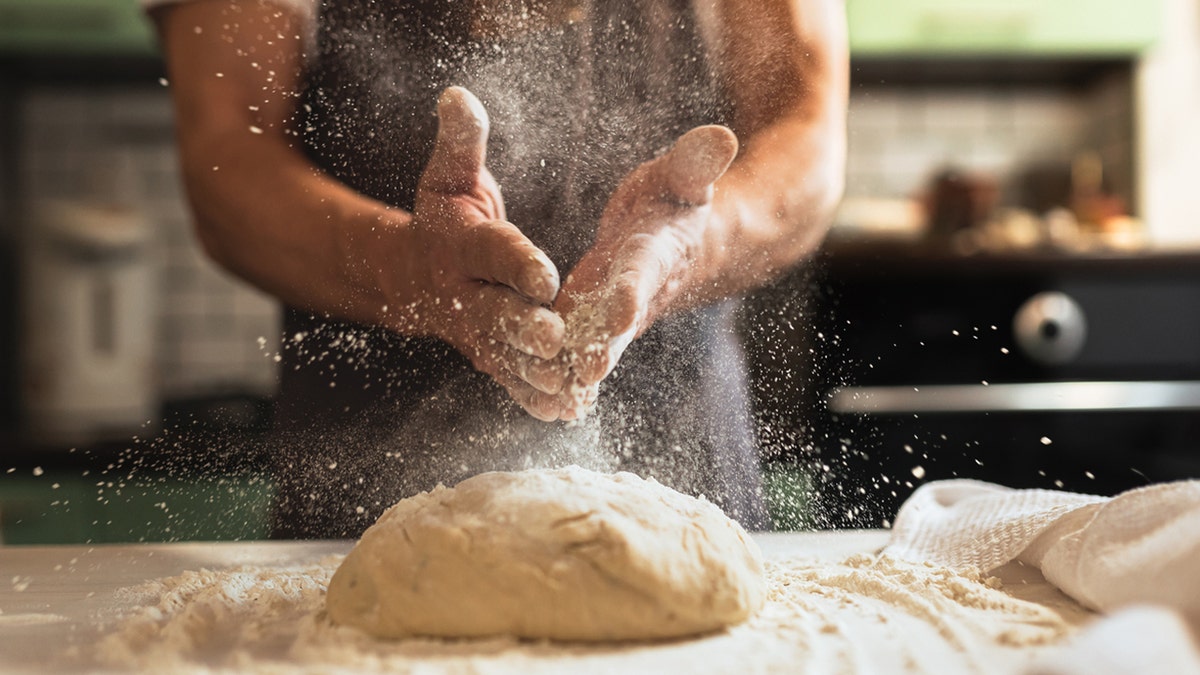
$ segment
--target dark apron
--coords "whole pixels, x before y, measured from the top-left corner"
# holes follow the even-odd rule
[[[444,343],[287,310],[273,471],[280,487],[273,518],[273,536],[292,538],[355,537],[398,499],[481,472],[575,463],[600,470],[630,470],[691,494],[704,495],[751,529],[767,527],[746,393],[744,359],[734,326],[733,301],[662,319],[628,348],[617,370],[603,383],[596,411],[581,423],[543,423],[523,412],[498,385]],[[608,195],[629,170],[660,152],[689,127],[726,120],[728,107],[709,73],[695,18],[686,0],[598,2],[581,10],[581,20],[494,40],[473,39],[467,2],[327,1],[320,8],[316,56],[307,79],[305,147],[311,158],[326,171],[363,194],[411,210],[417,181],[436,134],[435,100],[446,85],[464,85],[481,99],[492,119],[488,164],[502,188],[508,217],[554,260],[564,277],[588,247]]]

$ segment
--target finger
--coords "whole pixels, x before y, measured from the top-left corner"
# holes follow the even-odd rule
[[[593,385],[585,388],[581,388],[575,392],[575,396],[560,403],[559,419],[566,421],[572,421],[584,418],[598,397],[598,385]]]
[[[556,397],[547,395],[536,390],[533,386],[516,375],[506,367],[504,355],[506,346],[488,338],[484,338],[467,345],[458,345],[458,350],[467,357],[478,371],[486,374],[506,390],[510,397],[532,415],[542,421],[553,421],[559,419],[561,406]]]
[[[575,408],[568,408],[561,411],[560,418],[563,421],[575,421],[581,419],[586,416],[583,410]]]
[[[598,297],[600,288],[611,264],[611,255],[593,249],[586,252],[569,274],[553,304],[554,310],[564,317],[570,317],[582,306],[593,304]]]
[[[555,395],[561,392],[572,375],[566,360],[562,358],[548,359],[543,359],[524,354],[508,347],[499,357],[502,363],[506,369],[544,394]]]
[[[563,419],[564,411],[557,395],[552,395],[537,391],[535,391],[530,400],[530,404],[526,409],[530,414],[543,421],[553,421]]]
[[[738,144],[736,136],[727,127],[716,125],[696,127],[680,137],[656,167],[659,172],[669,197],[689,205],[703,205],[711,199],[713,185],[724,173],[737,154]]]
[[[547,255],[530,241],[514,224],[503,221],[491,221],[466,228],[456,250],[460,269],[475,279],[504,285],[540,304],[551,304],[559,292],[560,280],[557,268]]]
[[[501,190],[493,175],[485,167],[483,171],[482,179],[482,189],[485,194],[501,195]],[[493,206],[495,219],[502,221],[507,221],[506,208],[502,198],[493,200]]]
[[[489,127],[489,121],[486,111],[480,101],[463,87],[448,87],[439,98],[437,107],[438,121],[438,130],[433,152],[421,177],[421,184],[424,189],[442,192],[463,192],[475,186],[484,168]]]
[[[526,354],[544,359],[552,359],[562,350],[565,336],[565,325],[561,317],[555,312],[530,302],[507,287],[491,284],[480,284],[464,306],[465,317],[476,334],[486,336]]]
[[[555,421],[560,418],[561,408],[555,397],[542,394],[512,373],[505,370],[501,370],[493,376],[496,381],[503,386],[515,402],[537,419],[547,422]]]
[[[556,397],[547,395],[538,391],[531,385],[506,368],[502,356],[503,346],[493,341],[485,339],[470,350],[465,352],[476,369],[488,375],[507,391],[510,397],[532,415],[541,421],[553,421],[560,418],[561,406]]]
[[[632,298],[635,292],[630,286],[622,286],[611,298],[605,309],[604,324],[597,330],[580,347],[576,347],[572,368],[581,383],[585,387],[595,385],[607,377],[615,368],[626,348],[631,344],[637,333],[637,318],[638,311]]]
[[[489,338],[484,338],[474,350],[475,356],[472,360],[477,369],[496,378],[503,372],[545,394],[556,395],[562,391],[572,374],[564,359],[540,359],[519,352],[507,345]]]
[[[669,261],[675,253],[670,239],[648,235],[632,236],[613,265],[609,285],[597,302],[597,307],[588,325],[571,327],[581,338],[582,347],[575,347],[576,361],[572,366],[581,381],[586,385],[598,383],[612,372],[624,351],[637,335],[646,318],[651,303],[669,279],[672,266]]]

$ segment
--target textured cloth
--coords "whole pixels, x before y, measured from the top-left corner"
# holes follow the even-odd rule
[[[1124,605],[1150,603],[1170,607],[1200,622],[1200,480],[1160,484],[1125,492],[1113,498],[1040,490],[1014,490],[976,481],[958,480],[931,483],[922,487],[900,508],[888,552],[899,557],[951,566],[975,566],[987,571],[1014,560],[1040,568],[1045,578],[1086,607],[1109,612]]]
[[[1092,629],[1039,664],[1031,673],[1067,673],[1200,672],[1194,636],[1189,636],[1185,620],[1200,634],[1200,480],[1151,485],[1110,498],[1043,490],[1015,490],[977,481],[956,480],[930,483],[919,488],[900,509],[886,553],[902,558],[952,567],[973,566],[988,572],[1012,561],[1037,567],[1048,581],[1087,608],[1115,615],[1099,621]]]
[[[1026,675],[1141,675],[1147,673],[1159,673],[1175,675],[1200,675],[1200,655],[1187,627],[1175,613],[1160,608],[1140,606],[1128,608],[1098,622],[1063,646],[1040,657],[1026,671]]]
[[[895,521],[888,552],[899,557],[956,567],[969,566],[989,571],[1016,559],[1050,526],[1070,512],[1107,501],[1103,497],[1045,490],[1017,490],[973,480],[949,480],[929,483],[920,487],[902,506]]]

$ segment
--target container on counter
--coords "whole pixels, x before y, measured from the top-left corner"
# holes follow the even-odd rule
[[[25,437],[38,444],[77,444],[127,437],[160,415],[155,380],[155,295],[149,224],[136,208],[107,201],[61,200],[29,205],[22,284],[21,395]]]

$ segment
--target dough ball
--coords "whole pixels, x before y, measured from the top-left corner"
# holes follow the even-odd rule
[[[400,501],[367,530],[332,578],[326,598],[330,619],[383,638],[414,636],[463,637],[510,636],[571,641],[647,640],[702,634],[742,621],[761,607],[767,594],[761,552],[744,530],[714,505],[628,473],[605,474],[570,466],[565,469],[486,473]]]

